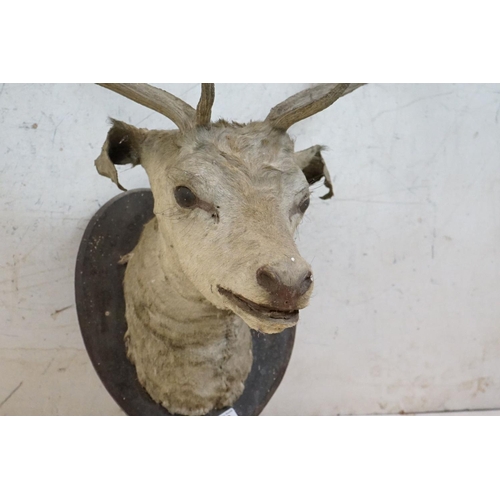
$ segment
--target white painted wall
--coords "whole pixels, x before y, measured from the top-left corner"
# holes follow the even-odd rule
[[[327,110],[292,127],[298,150],[319,143],[330,147],[324,155],[334,179],[335,199],[322,202],[316,194],[299,233],[299,246],[315,270],[315,293],[310,307],[302,313],[294,353],[282,385],[266,409],[265,414],[357,414],[500,408],[500,144],[500,85],[371,85],[356,91]],[[167,119],[94,85],[0,85],[0,414],[121,414],[93,371],[80,337],[74,304],[73,271],[78,246],[86,224],[100,206],[119,192],[112,183],[96,174],[93,164],[108,130],[108,115],[148,128],[170,128]],[[213,116],[242,121],[262,119],[273,105],[307,85],[297,84],[218,85]],[[158,84],[195,106],[200,88],[192,84]],[[142,168],[124,168],[119,178],[128,189],[149,185]]]

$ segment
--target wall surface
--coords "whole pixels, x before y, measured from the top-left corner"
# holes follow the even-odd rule
[[[299,231],[298,242],[304,256],[311,262],[315,273],[315,291],[311,304],[301,315],[294,352],[285,379],[263,414],[272,415],[313,415],[429,412],[500,407],[500,85],[407,85],[371,84],[338,101],[333,107],[290,128],[298,150],[320,143],[329,147],[324,156],[334,180],[335,197],[328,201],[318,199],[324,188],[315,189],[311,206]],[[77,249],[87,222],[102,204],[120,192],[111,182],[97,174],[93,165],[106,135],[108,115],[147,128],[172,128],[172,124],[165,118],[94,85],[26,85],[0,84],[0,415],[45,414],[112,415],[123,414],[103,388],[92,367],[81,340],[74,303],[73,274]],[[243,121],[263,119],[272,106],[308,85],[304,84],[218,84],[213,117]],[[149,186],[143,168],[122,167],[119,176],[126,188]],[[193,84],[157,84],[196,106],[200,88]]]

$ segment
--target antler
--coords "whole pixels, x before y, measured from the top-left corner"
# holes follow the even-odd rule
[[[196,112],[196,125],[204,126],[209,124],[211,120],[211,109],[213,105],[215,97],[215,85],[212,83],[202,83],[202,88],[200,100],[197,107]]]
[[[133,83],[97,83],[101,86],[118,93],[136,102],[160,113],[172,120],[177,126],[183,132],[193,127],[196,122],[196,112],[192,107],[180,99],[165,91],[147,84]]]
[[[172,120],[182,133],[196,126],[204,126],[209,124],[211,119],[211,110],[215,97],[215,87],[213,83],[203,83],[201,95],[196,111],[188,104],[170,93],[147,84],[131,83],[98,83],[98,85],[118,93],[136,102],[160,113]],[[272,108],[266,119],[272,126],[279,129],[286,130],[295,123],[321,111],[333,104],[337,99],[348,94],[364,84],[360,83],[341,83],[333,84],[319,84],[312,88],[301,91]]]
[[[318,85],[312,88],[301,91],[272,108],[266,119],[274,127],[279,129],[286,130],[292,125],[327,108],[334,103],[337,99],[348,94],[365,84],[362,83],[329,83]]]
[[[215,97],[215,87],[213,83],[203,83],[201,95],[196,111],[189,105],[180,99],[165,91],[152,86],[148,84],[128,83],[98,83],[98,85],[118,93],[136,102],[160,113],[172,120],[182,132],[186,131],[197,125],[206,125],[210,123],[211,115],[211,109],[213,105]]]

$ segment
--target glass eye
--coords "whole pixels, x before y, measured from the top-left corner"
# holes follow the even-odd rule
[[[194,207],[197,203],[197,198],[195,194],[188,188],[184,186],[179,186],[175,188],[174,196],[177,202],[181,207],[186,208],[190,208]]]
[[[300,203],[299,207],[299,211],[302,213],[304,213],[307,209],[309,207],[310,201],[309,197],[307,197]]]

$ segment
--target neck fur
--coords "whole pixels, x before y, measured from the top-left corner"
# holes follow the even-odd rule
[[[252,363],[252,343],[249,327],[232,312],[219,310],[201,295],[183,273],[173,250],[160,234],[156,220],[152,220],[145,228],[138,244],[132,254],[125,273],[124,286],[128,330],[125,337],[129,359],[135,364],[139,380],[153,399],[167,408],[171,413],[190,414],[204,414],[213,409],[232,405],[241,394]]]

